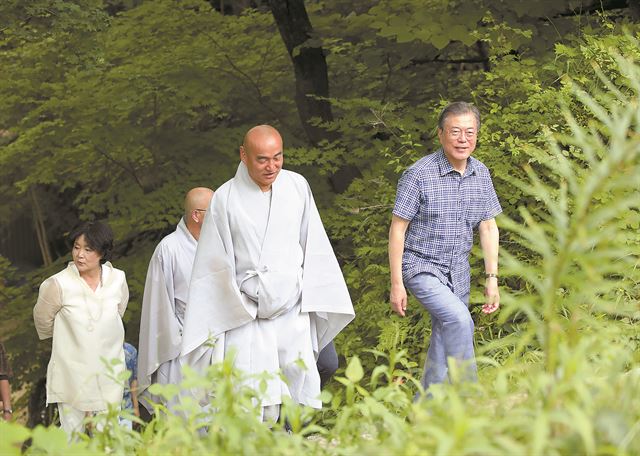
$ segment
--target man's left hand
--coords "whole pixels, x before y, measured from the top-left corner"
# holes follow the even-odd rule
[[[486,279],[485,290],[485,303],[482,308],[482,312],[486,314],[492,313],[498,309],[500,302],[500,298],[497,278],[493,277],[489,277]]]

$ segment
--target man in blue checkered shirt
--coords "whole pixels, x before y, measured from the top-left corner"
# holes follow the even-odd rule
[[[468,258],[473,242],[473,230],[477,228],[483,253],[486,279],[485,288],[486,301],[482,309],[485,314],[498,310],[500,300],[497,281],[499,236],[495,218],[502,211],[487,167],[471,155],[475,150],[480,121],[479,111],[474,105],[463,102],[455,102],[448,105],[441,114],[438,123],[438,138],[443,148],[422,158],[406,170],[399,181],[389,237],[389,255],[391,274],[391,308],[403,317],[407,308],[407,288],[431,315],[432,331],[422,383],[425,390],[432,384],[445,382],[448,377],[448,359],[452,358],[460,364],[464,380],[476,379],[476,370],[473,343],[474,324],[468,308],[470,285],[470,268]]]

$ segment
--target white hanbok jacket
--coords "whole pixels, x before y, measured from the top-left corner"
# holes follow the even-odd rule
[[[86,411],[98,411],[107,409],[107,404],[120,404],[123,396],[124,382],[117,377],[125,370],[123,345],[124,341],[124,329],[121,319],[128,303],[129,293],[124,271],[114,268],[108,261],[102,265],[102,284],[94,292],[81,277],[74,263],[70,262],[66,269],[48,278],[41,284],[38,299],[33,311],[35,325],[40,339],[53,338],[51,356],[47,371],[47,403],[66,403],[79,410]]]

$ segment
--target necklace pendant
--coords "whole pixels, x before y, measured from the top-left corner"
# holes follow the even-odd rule
[[[88,331],[91,332],[93,332],[94,328],[92,324],[91,323],[88,327]]]

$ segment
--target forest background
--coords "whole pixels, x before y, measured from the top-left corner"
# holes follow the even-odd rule
[[[501,388],[486,395],[490,400],[510,396],[504,415],[518,404],[548,411],[533,449],[627,450],[638,447],[639,412],[624,406],[626,394],[640,386],[637,366],[640,230],[637,116],[640,3],[633,1],[384,0],[367,2],[339,1],[65,0],[5,0],[0,6],[0,241],[0,336],[9,351],[15,372],[14,389],[28,389],[45,375],[51,342],[39,342],[30,316],[39,284],[70,260],[66,234],[81,220],[106,219],[118,238],[114,265],[126,271],[131,294],[127,313],[128,339],[136,344],[142,293],[149,258],[158,241],[176,227],[185,191],[194,186],[218,187],[233,175],[238,162],[238,147],[247,128],[264,122],[278,127],[285,139],[285,166],[307,176],[347,280],[357,317],[335,342],[343,362],[351,367],[332,387],[336,417],[341,404],[357,405],[368,391],[348,389],[371,375],[370,388],[380,386],[381,356],[391,369],[385,385],[418,376],[429,336],[429,319],[414,300],[408,318],[392,317],[388,303],[387,234],[398,175],[414,161],[437,148],[436,123],[439,110],[451,100],[475,102],[483,116],[476,156],[490,168],[505,214],[498,219],[501,229],[503,310],[496,315],[481,315],[483,267],[476,248],[472,260],[472,302],[482,379]],[[618,374],[627,380],[598,396],[583,372]],[[38,261],[15,249],[14,239],[26,233],[37,247]],[[544,404],[533,403],[533,389],[516,386],[525,378],[536,379]],[[588,410],[566,404],[567,390],[573,399],[591,396]],[[548,384],[567,385],[558,378],[575,383],[556,398]],[[613,396],[623,404],[617,412],[600,413]],[[411,408],[410,401],[392,414],[401,416]],[[530,439],[524,434],[498,449]],[[495,403],[487,405],[487,417],[496,412]],[[553,419],[557,406],[568,414]],[[617,368],[591,356],[596,352]],[[609,153],[613,143],[624,153]],[[595,427],[595,416],[608,421]],[[17,404],[26,408],[27,394]]]

